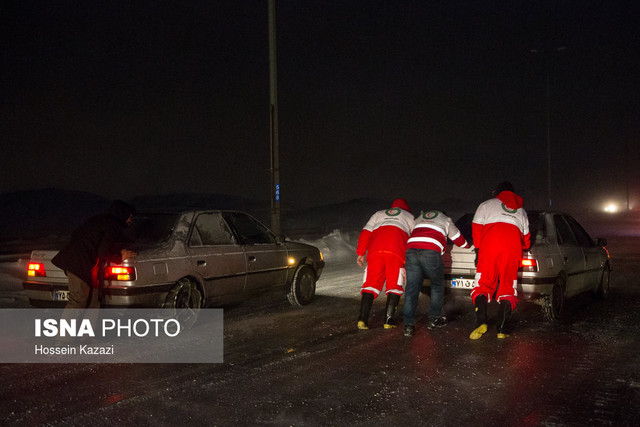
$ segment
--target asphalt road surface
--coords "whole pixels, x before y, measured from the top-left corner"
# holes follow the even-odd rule
[[[375,302],[369,331],[357,331],[356,326],[362,271],[353,263],[328,265],[318,286],[318,298],[310,305],[302,308],[290,306],[283,295],[270,295],[224,308],[224,363],[216,364],[0,364],[0,425],[312,425],[413,425],[535,426],[638,425],[640,410],[640,237],[610,237],[608,246],[613,259],[610,299],[600,302],[585,294],[569,301],[563,322],[553,327],[544,321],[539,306],[520,304],[513,316],[510,338],[498,341],[493,332],[474,342],[467,338],[475,323],[469,297],[447,298],[446,307],[450,322],[445,328],[431,331],[425,327],[428,298],[422,294],[415,337],[404,338],[401,329],[383,330],[384,299]]]

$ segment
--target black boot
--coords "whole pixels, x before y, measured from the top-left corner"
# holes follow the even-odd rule
[[[480,295],[475,299],[474,303],[477,322],[477,326],[487,323],[487,299],[486,295]]]
[[[508,321],[512,311],[511,307],[511,303],[508,301],[501,301],[498,312],[497,321],[497,338],[507,338],[506,329],[506,325]]]
[[[486,295],[480,295],[476,297],[474,302],[477,321],[477,326],[470,335],[470,339],[479,339],[487,330],[487,299]]]
[[[387,295],[386,308],[386,317],[384,325],[385,329],[395,328],[397,326],[397,322],[395,318],[395,315],[399,301],[400,295],[390,293]]]
[[[364,330],[368,329],[368,320],[370,312],[374,298],[374,295],[368,292],[363,292],[361,300],[360,313],[357,325],[359,329]]]

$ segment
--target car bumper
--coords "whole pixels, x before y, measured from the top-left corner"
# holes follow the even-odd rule
[[[519,277],[517,285],[518,297],[524,300],[535,300],[551,294],[555,279],[554,277]],[[475,275],[457,275],[445,274],[444,279],[445,287],[457,292],[470,292],[472,288],[469,287],[465,288],[453,286],[452,281],[456,279],[460,279],[475,280]],[[428,285],[428,281],[425,281],[425,286]]]
[[[161,307],[173,285],[173,283],[140,287],[124,287],[106,286],[103,290],[105,306],[120,307]],[[57,291],[68,291],[68,284],[64,283],[46,283],[34,281],[24,281],[23,286],[24,290],[32,305],[36,306],[57,307],[64,307],[66,301],[56,299],[56,295]]]

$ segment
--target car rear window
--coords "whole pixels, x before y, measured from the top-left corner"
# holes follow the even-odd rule
[[[178,214],[151,213],[147,214],[142,213],[135,216],[132,225],[125,230],[124,236],[127,241],[132,243],[136,246],[146,246],[161,243],[169,238],[178,218]]]
[[[466,213],[456,221],[454,223],[461,233],[470,244],[473,244],[472,233],[472,223],[474,215],[473,213]]]
[[[544,218],[542,214],[538,212],[528,212],[527,214],[529,223],[530,239],[531,245],[544,239],[546,235],[546,230],[545,223],[543,219]]]
[[[533,244],[537,241],[541,241],[544,237],[546,232],[544,225],[544,221],[541,221],[541,213],[537,211],[527,212],[529,224],[529,228],[531,244]],[[460,230],[461,233],[470,244],[473,244],[472,231],[472,223],[474,214],[470,213],[466,213],[455,222],[456,227]]]

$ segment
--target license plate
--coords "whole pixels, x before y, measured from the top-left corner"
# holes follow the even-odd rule
[[[475,281],[476,280],[470,279],[452,279],[451,284],[452,288],[457,288],[470,289],[474,287]]]
[[[65,291],[59,290],[60,291],[55,291],[54,296],[54,300],[59,301],[69,301],[69,291]]]

